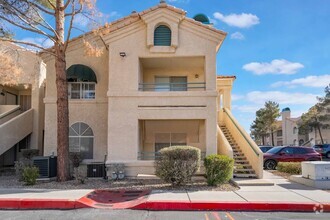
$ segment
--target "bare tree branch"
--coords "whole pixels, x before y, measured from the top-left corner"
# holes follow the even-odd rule
[[[53,34],[57,37],[58,37],[57,33],[53,28],[40,14],[36,9],[36,12],[41,20],[48,26],[50,31],[52,31]]]
[[[41,11],[47,14],[52,15],[54,16],[55,14],[55,12],[53,12],[49,11],[37,4],[33,2],[30,2],[28,3],[37,8]]]
[[[16,8],[15,7],[11,7],[6,9],[11,10],[12,13],[23,22],[31,27],[44,33],[45,34],[46,34],[45,32],[38,28],[30,22],[27,20],[31,19],[34,22],[43,27],[49,31],[53,32],[53,29],[46,26],[33,18],[25,16],[27,15],[25,14]],[[38,16],[38,17],[42,19],[41,15],[37,12]],[[33,9],[35,10],[34,7]]]
[[[54,37],[45,33],[39,29],[34,27],[32,28],[27,27],[14,22],[1,15],[0,14],[0,18],[4,20],[13,25],[23,29],[26,30],[36,33],[43,35],[47,37],[54,42]]]
[[[55,11],[56,7],[56,6],[49,0],[47,0],[47,1]]]
[[[64,47],[64,50],[65,52],[68,46],[68,43],[71,35],[71,31],[73,26],[73,22],[75,15],[75,0],[73,0],[72,3],[72,14],[69,27],[68,32],[68,33]],[[69,3],[70,0],[68,0]]]
[[[64,6],[64,10],[68,7],[71,1],[72,0],[67,0],[67,1]],[[72,2],[72,4],[74,4],[74,0]]]
[[[74,14],[78,14],[82,12],[83,8],[82,4],[80,4],[80,8],[79,9],[75,11],[70,13],[66,13],[65,16],[65,17],[70,16],[72,16]]]
[[[39,45],[38,45],[34,43],[23,41],[13,39],[5,38],[0,38],[0,41],[12,42],[13,43],[23,44],[25,45],[34,47],[42,50],[43,53],[48,53],[54,56],[58,56],[55,53],[51,52],[49,48],[48,49]]]

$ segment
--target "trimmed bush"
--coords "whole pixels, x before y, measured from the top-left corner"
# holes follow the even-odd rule
[[[201,151],[198,148],[189,146],[174,146],[165,148],[159,151],[159,157],[156,158],[155,165],[156,171],[156,175],[166,182],[176,186],[180,185],[184,185],[191,181],[192,176],[199,170],[200,164]]]
[[[23,168],[23,180],[26,184],[27,185],[35,185],[37,177],[39,177],[39,169],[37,167],[33,166],[28,166]]]
[[[234,160],[224,155],[217,155],[213,154],[215,155],[210,155],[205,158],[204,161],[205,171],[208,185],[213,186],[214,186],[228,182],[232,177],[233,173]]]
[[[302,170],[301,169],[301,163],[299,162],[279,162],[277,165],[277,169],[278,171],[290,174],[294,174],[298,175],[301,174]]]

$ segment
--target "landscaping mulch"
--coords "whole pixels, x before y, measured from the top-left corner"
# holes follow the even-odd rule
[[[289,178],[292,174],[282,172],[275,170],[266,170],[269,172],[275,175],[280,176],[286,179],[290,179]]]
[[[75,180],[71,180],[66,182],[48,181],[38,181],[36,185],[31,186],[27,186],[22,182],[20,182],[16,176],[12,175],[13,176],[0,176],[0,188],[20,188],[51,189],[106,189],[117,190],[121,189],[136,190],[185,190],[199,191],[201,190],[212,191],[234,191],[239,189],[239,188],[229,183],[220,185],[215,187],[207,186],[206,180],[195,180],[185,186],[171,186],[171,184],[165,183],[161,180],[157,179],[133,179],[128,178],[123,180],[114,181],[110,180],[99,179],[93,178],[86,179],[85,183],[80,183]]]

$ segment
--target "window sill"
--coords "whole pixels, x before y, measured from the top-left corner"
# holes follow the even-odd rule
[[[150,48],[150,52],[153,53],[175,53],[176,49],[176,47],[172,46],[151,46]]]

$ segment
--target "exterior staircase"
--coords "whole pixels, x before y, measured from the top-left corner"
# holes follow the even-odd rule
[[[255,172],[252,168],[252,167],[242,151],[236,142],[228,129],[225,125],[219,125],[221,129],[232,148],[233,152],[234,166],[234,170],[233,177],[236,178],[257,178],[257,176]]]

